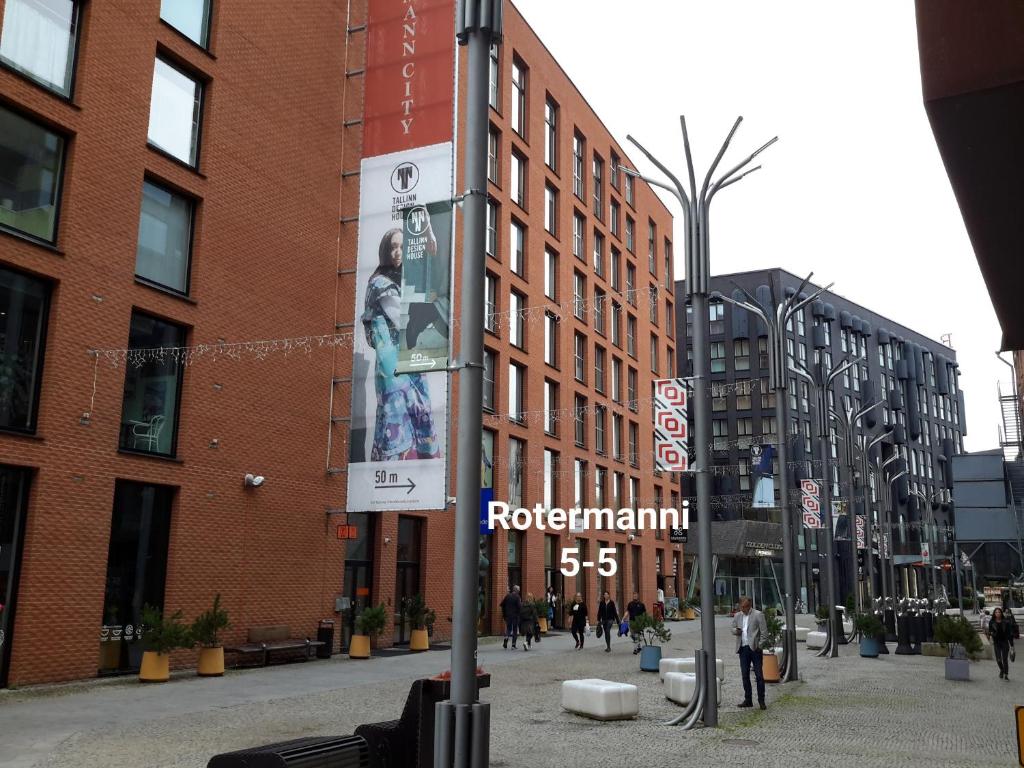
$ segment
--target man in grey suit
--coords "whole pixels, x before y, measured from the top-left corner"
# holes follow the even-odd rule
[[[765,695],[765,685],[763,675],[763,657],[762,644],[767,637],[767,625],[763,613],[753,608],[750,597],[743,596],[740,602],[740,612],[734,615],[732,629],[737,641],[737,652],[740,658],[741,676],[744,692],[744,700],[738,706],[742,708],[749,708],[753,706],[750,672],[752,666],[755,674],[759,707],[766,710]]]

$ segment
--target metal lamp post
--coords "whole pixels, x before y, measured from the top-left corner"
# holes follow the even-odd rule
[[[707,399],[709,366],[707,357],[708,341],[708,284],[710,276],[709,251],[709,208],[715,194],[762,167],[745,169],[754,158],[776,141],[774,137],[716,180],[711,181],[743,117],[738,117],[706,174],[702,187],[697,189],[685,116],[680,116],[688,180],[688,190],[670,170],[631,136],[626,137],[672,184],[649,178],[621,165],[622,172],[670,192],[680,204],[684,213],[686,286],[693,310],[694,403],[695,467],[697,492],[698,553],[701,595],[702,648],[696,657],[703,661],[703,675],[698,675],[699,689],[694,696],[695,705],[670,723],[690,728],[701,718],[706,727],[718,727],[716,644],[714,619],[710,508],[711,482],[709,467],[711,432],[709,403]]]
[[[872,553],[872,533],[876,530],[875,513],[870,503],[869,496],[869,487],[871,483],[870,453],[871,449],[893,434],[894,430],[891,424],[875,437],[868,441],[861,451],[861,470],[864,478],[863,487],[864,505],[866,520],[866,553],[868,592],[868,605],[871,605],[875,595],[874,584],[874,557]],[[882,567],[882,591],[884,596],[884,567]],[[879,548],[880,562],[884,566],[884,561],[881,560],[881,544]]]
[[[893,486],[896,481],[909,474],[902,456],[895,454],[900,469],[886,483],[889,501],[888,510],[888,526],[891,546],[889,567],[890,571],[890,581],[892,588],[894,600],[894,605],[900,590],[897,582],[895,560],[894,532],[897,526],[895,522],[896,508],[896,496],[893,490]],[[903,529],[900,525],[901,537],[901,544]]]
[[[942,492],[938,491],[930,496],[918,490],[910,490],[910,494],[920,500],[924,506],[928,520],[924,524],[925,535],[929,554],[929,561],[934,560],[933,539],[933,529],[935,525],[934,514],[932,507],[934,500],[942,496]],[[926,597],[933,598],[937,581],[933,569],[931,562],[924,564],[926,577],[925,578]]]
[[[746,300],[738,300],[717,292],[715,297],[755,314],[766,326],[768,337],[769,369],[769,388],[776,396],[777,455],[779,464],[780,508],[782,523],[784,582],[784,607],[786,626],[783,639],[784,657],[781,675],[784,682],[798,680],[795,608],[796,582],[796,551],[789,493],[787,437],[788,415],[788,353],[786,343],[786,329],[792,317],[835,284],[818,289],[805,299],[798,298],[812,277],[812,272],[802,282],[798,290],[791,296],[777,298],[774,284],[770,286],[772,298],[771,305],[765,306],[742,287],[736,286],[746,296]]]

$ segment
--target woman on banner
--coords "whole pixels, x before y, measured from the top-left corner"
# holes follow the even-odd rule
[[[375,368],[376,418],[370,461],[386,461],[439,458],[441,454],[432,416],[429,392],[425,378],[419,373],[397,374],[402,303],[401,298],[403,248],[403,231],[396,228],[385,232],[379,246],[379,265],[368,280],[362,323],[367,342],[376,352]]]

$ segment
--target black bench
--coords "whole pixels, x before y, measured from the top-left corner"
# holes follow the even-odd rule
[[[290,653],[294,655],[301,651],[303,661],[312,658],[316,649],[325,644],[321,641],[313,640],[307,637],[303,639],[291,638],[291,631],[288,625],[267,626],[251,627],[248,632],[248,642],[240,645],[225,647],[225,651],[245,655],[251,655],[260,654],[262,666],[268,666],[271,653]]]

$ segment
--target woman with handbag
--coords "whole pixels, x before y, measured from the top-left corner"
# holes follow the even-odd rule
[[[576,649],[582,649],[584,645],[584,641],[588,622],[588,612],[581,593],[577,592],[570,608],[571,620],[571,633],[576,643]]]
[[[1009,620],[1005,619],[1003,609],[995,607],[985,635],[992,641],[995,657],[1000,670],[1000,679],[1008,680],[1008,658],[1011,654],[1015,655],[1013,648],[1014,631],[1013,626]]]
[[[603,633],[606,644],[605,652],[610,652],[610,647],[613,627],[617,628],[620,619],[617,608],[608,591],[605,591],[602,596],[601,602],[599,606],[597,619],[598,625],[598,637],[600,638]]]

